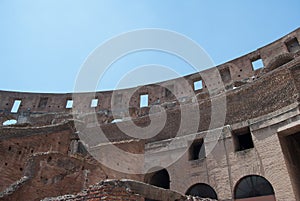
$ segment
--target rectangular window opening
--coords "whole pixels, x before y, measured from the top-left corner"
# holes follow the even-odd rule
[[[142,94],[144,95],[140,95],[140,108],[144,107],[148,107],[148,94]]]
[[[11,110],[11,113],[17,113],[19,109],[19,108],[21,105],[21,100],[15,100]]]
[[[203,87],[202,83],[203,85],[202,80],[197,80],[199,81],[194,81],[194,89],[195,91],[198,90],[202,89]]]
[[[288,51],[294,53],[300,50],[300,46],[298,41],[297,38],[294,38],[285,43],[287,47]]]
[[[201,140],[195,140],[191,145],[189,149],[189,160],[196,160],[205,158],[205,148],[203,143],[203,139],[199,139]]]
[[[264,66],[263,62],[261,58],[260,58],[256,60],[251,61],[253,62],[252,63],[253,70],[257,70],[263,67],[264,67]]]
[[[165,87],[165,97],[171,97],[172,96],[172,92],[174,89],[174,85],[169,85]]]
[[[225,83],[227,83],[231,81],[231,76],[229,67],[224,68],[219,70],[221,75],[222,81]]]
[[[92,108],[97,107],[98,103],[98,99],[92,99],[91,104],[91,106]]]
[[[300,196],[300,184],[299,180],[300,172],[300,132],[299,132],[292,134],[288,135],[284,135],[280,134],[279,137],[280,144],[282,149],[282,152],[285,158],[286,164],[288,168],[288,172],[291,179],[292,185],[296,190],[297,188],[296,194]],[[293,131],[299,130],[297,129],[299,128],[295,127],[292,129],[296,129]]]
[[[235,151],[241,151],[254,148],[254,145],[251,134],[249,127],[246,127],[233,132],[234,141],[235,145]]]
[[[44,97],[40,98],[40,100],[38,106],[40,108],[45,108],[47,104],[48,101],[48,97]]]
[[[66,108],[69,109],[73,107],[73,100],[69,100],[71,99],[67,100],[66,104]]]

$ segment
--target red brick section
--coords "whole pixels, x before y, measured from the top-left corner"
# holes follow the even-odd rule
[[[189,196],[185,196],[173,191],[160,188],[140,182],[132,180],[106,180],[91,186],[87,189],[75,195],[66,195],[53,198],[46,198],[41,201],[98,201],[102,200],[113,201],[119,201],[123,200],[128,201],[143,201],[149,199],[157,201],[215,201],[207,198],[197,198]]]

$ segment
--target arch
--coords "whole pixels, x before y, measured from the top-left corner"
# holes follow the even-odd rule
[[[270,61],[267,66],[263,69],[263,72],[266,73],[271,71],[289,62],[294,59],[294,57],[292,53],[284,53],[282,54],[281,54],[277,56],[276,56],[272,59]]]
[[[145,178],[146,183],[148,183],[152,185],[166,189],[170,189],[170,177],[168,171],[165,169],[161,169],[155,172],[149,173],[148,173]]]
[[[244,200],[244,199],[248,201],[254,200],[258,200],[258,197],[263,197],[262,200],[269,201],[275,201],[275,195],[274,190],[271,184],[268,180],[261,176],[257,175],[249,175],[244,177],[243,177],[239,180],[235,186],[234,191],[234,199],[237,200]]]
[[[187,190],[186,195],[199,196],[197,197],[205,198],[218,199],[215,191],[210,185],[203,183],[198,183],[192,186]]]

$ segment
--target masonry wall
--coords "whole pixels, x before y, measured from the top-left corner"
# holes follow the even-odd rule
[[[74,145],[79,139],[74,130],[74,126],[72,122],[65,122],[67,123],[56,125],[32,128],[20,127],[9,127],[1,128],[0,145],[0,149],[1,153],[0,158],[1,163],[0,168],[0,200],[39,200],[48,196],[55,196],[78,192],[99,181],[109,178],[129,178],[137,180],[142,180],[142,175],[130,175],[113,170],[103,166],[85,151],[80,150]],[[116,145],[122,149],[136,153],[143,152],[144,148],[140,142],[123,142]]]
[[[42,201],[64,201],[68,200],[81,201],[85,200],[92,201],[99,201],[104,199],[107,200],[113,200],[142,201],[149,199],[159,201],[214,201],[211,199],[207,199],[184,196],[176,192],[155,187],[141,182],[137,182],[132,180],[106,180],[91,186],[77,195],[70,195],[62,196],[54,198],[46,198]]]
[[[175,162],[166,167],[171,179],[171,189],[184,195],[193,184],[202,183],[210,185],[217,193],[219,200],[231,200],[234,195],[235,185],[246,175],[260,175],[267,179],[274,188],[276,199],[280,201],[300,199],[297,190],[298,181],[292,180],[290,170],[291,161],[287,157],[277,130],[285,126],[289,126],[299,120],[300,60],[300,51],[291,51],[287,45],[289,41],[300,37],[300,28],[273,43],[246,55],[216,67],[220,73],[219,81],[212,69],[203,72],[164,82],[136,88],[103,92],[77,94],[76,99],[71,93],[63,94],[29,93],[0,91],[0,123],[13,118],[19,122],[14,126],[0,126],[0,200],[37,200],[48,197],[78,192],[92,184],[108,178],[128,178],[140,181],[146,181],[146,175],[131,175],[113,170],[100,164],[84,150],[78,151],[80,140],[78,135],[90,136],[99,134],[99,128],[103,131],[107,139],[103,141],[94,141],[100,150],[111,143],[129,153],[145,154],[149,157],[146,161],[146,168],[166,154],[170,159],[184,149],[184,154]],[[129,136],[118,128],[118,124],[128,128],[130,133],[135,133],[134,128],[127,119],[132,118],[134,125],[145,127],[151,124],[150,117],[157,119],[162,117],[161,108],[165,108],[167,120],[163,128],[153,138],[142,140]],[[115,187],[110,182],[107,187],[95,186],[89,191],[77,195],[76,199],[92,199],[93,196],[100,197],[108,190],[112,198],[144,200],[145,196],[124,192],[124,186],[117,183]],[[192,135],[198,139],[203,139],[207,157],[197,160],[190,160],[189,145],[193,142],[185,138]],[[255,147],[242,151],[236,151],[236,131],[248,127]],[[183,111],[191,117],[199,110],[201,116],[200,120],[189,118],[187,129],[179,130]],[[149,107],[140,108],[139,98],[141,94],[149,94]],[[265,67],[254,71],[251,62],[261,58]],[[211,119],[213,106],[216,112],[225,112],[225,118]],[[194,82],[203,79],[203,89],[193,90]],[[21,100],[21,105],[15,113],[11,111],[15,100]],[[138,167],[127,158],[119,158],[130,166],[130,170]],[[175,138],[180,140],[175,146],[166,148],[166,144]],[[129,103],[128,115],[124,108],[118,106],[120,102]],[[98,104],[94,108],[90,106],[92,98],[98,99]],[[207,133],[220,130],[221,136],[212,134],[207,139]],[[116,116],[112,116],[111,103],[117,108]],[[72,108],[65,108],[68,100],[74,100]],[[175,94],[170,94],[165,88],[172,88]],[[120,124],[112,123],[114,119],[121,119]],[[189,87],[182,87],[185,80],[189,83]],[[148,195],[152,194],[151,187],[147,188]],[[196,93],[196,99],[190,98],[192,93]],[[78,130],[74,123],[78,123],[82,130]],[[154,190],[160,195],[166,191]],[[112,100],[112,93],[116,94],[116,100]],[[200,124],[195,130],[191,126]],[[214,81],[209,83],[205,78]],[[159,197],[149,199],[159,200]],[[295,132],[300,131],[296,126]]]
[[[299,124],[294,125],[300,118],[298,104],[294,104],[267,115],[235,124],[226,126],[215,131],[215,133],[209,135],[207,131],[198,133],[193,136],[179,138],[173,146],[168,145],[173,139],[148,143],[145,149],[145,153],[149,158],[148,160],[150,164],[166,156],[174,159],[180,151],[185,154],[165,169],[169,172],[171,189],[179,192],[185,194],[189,188],[196,184],[204,183],[210,186],[216,191],[219,200],[230,200],[233,198],[236,186],[243,177],[251,175],[258,175],[263,177],[269,181],[274,189],[276,200],[280,201],[293,200],[299,200],[297,193],[297,184],[293,185],[293,180],[298,181],[298,178],[293,178],[294,174],[291,174],[289,170],[289,161],[285,161],[284,153],[281,147],[278,135],[278,131],[281,127],[293,125],[294,128],[293,134],[300,131]],[[249,127],[251,131],[254,147],[249,149],[238,151],[234,142],[235,136],[235,131],[245,127]],[[204,139],[205,150],[207,155],[202,158],[194,160],[189,159],[190,151],[189,143],[194,141],[190,139]],[[220,138],[214,138],[213,135],[219,132],[221,133]],[[296,155],[289,157],[298,157]],[[213,147],[212,151],[210,152],[211,147]],[[297,168],[292,165],[294,169]]]
[[[122,102],[129,105],[130,109],[130,116],[137,117],[145,115],[149,110],[138,107],[140,103],[139,96],[142,94],[149,94],[149,105],[154,105],[158,104],[167,107],[169,102],[176,101],[175,97],[171,94],[167,92],[166,88],[173,89],[174,94],[176,94],[180,100],[184,100],[192,93],[200,93],[199,97],[208,97],[208,91],[213,92],[220,90],[226,85],[236,85],[238,81],[260,76],[261,69],[254,70],[251,62],[261,58],[265,69],[275,68],[284,64],[293,59],[294,55],[298,53],[288,48],[288,42],[296,38],[300,39],[300,29],[298,29],[282,38],[268,45],[246,55],[216,67],[220,73],[218,80],[213,73],[211,76],[209,73],[203,72],[185,76],[184,79],[180,78],[160,83],[149,85],[143,87],[112,91],[91,93],[85,93],[77,94],[77,98],[74,101],[72,109],[66,107],[67,101],[74,98],[71,93],[63,94],[34,93],[0,91],[0,124],[9,119],[16,119],[21,123],[28,123],[34,125],[42,125],[56,123],[65,119],[70,119],[71,112],[77,113],[86,112],[92,112],[95,110],[99,113],[100,123],[109,123],[115,118],[125,118],[126,114],[123,108],[119,108],[116,117],[111,117],[111,105],[117,108],[119,103]],[[199,80],[203,81],[203,88],[195,91],[193,86],[194,82]],[[16,113],[11,112],[15,100],[21,100],[20,107]],[[94,108],[90,107],[92,99],[98,99],[98,105]],[[185,81],[189,82],[188,91],[186,87],[182,87]],[[112,94],[115,95],[112,102]],[[282,63],[278,64],[279,59]]]

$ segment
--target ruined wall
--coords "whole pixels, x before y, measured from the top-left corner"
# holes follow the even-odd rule
[[[31,128],[23,127],[7,127],[1,128],[0,143],[0,149],[1,153],[0,158],[1,163],[0,166],[0,200],[39,200],[48,196],[56,196],[65,194],[78,192],[92,184],[108,178],[129,178],[137,180],[142,180],[142,175],[130,175],[112,170],[100,164],[85,151],[78,149],[78,137],[74,131],[74,126],[72,122],[67,122],[62,124]],[[124,142],[117,145],[121,148],[136,153],[144,151],[143,146],[140,142]]]
[[[79,201],[88,200],[99,201],[104,199],[107,200],[116,200],[139,201],[143,201],[149,199],[159,201],[213,201],[212,199],[196,198],[194,197],[184,196],[176,192],[155,187],[144,183],[138,182],[131,180],[106,180],[89,187],[89,188],[76,195],[69,195],[53,198],[46,198],[42,201],[65,201],[70,200]]]
[[[102,130],[110,142],[98,148],[102,148],[111,143],[127,152],[145,154],[149,156],[147,163],[158,160],[165,153],[171,158],[180,150],[185,149],[183,156],[166,168],[170,176],[170,188],[184,195],[190,187],[198,183],[208,184],[215,190],[220,200],[231,200],[237,183],[246,175],[261,175],[273,185],[277,201],[300,200],[298,190],[299,182],[292,179],[290,175],[298,175],[300,171],[291,173],[293,160],[288,157],[289,149],[284,145],[285,137],[278,130],[296,123],[299,119],[300,61],[300,28],[288,35],[266,46],[246,55],[216,67],[220,73],[221,83],[215,82],[215,86],[207,84],[198,73],[183,77],[189,84],[189,89],[183,87],[182,78],[136,88],[103,92],[77,94],[76,101],[71,93],[65,94],[30,93],[0,91],[0,123],[10,119],[16,119],[18,124],[10,126],[0,126],[0,133],[0,200],[38,200],[43,198],[78,192],[92,184],[108,178],[128,178],[140,181],[147,181],[147,175],[131,175],[115,171],[101,165],[84,150],[78,135],[82,134],[87,136]],[[144,194],[138,190],[137,195],[124,191],[124,185],[117,182],[115,186],[108,182],[91,188],[91,190],[72,197],[81,200],[95,196],[101,197],[106,190],[112,193],[107,196],[125,196],[126,199],[141,200],[145,198],[159,200],[164,191],[157,190],[159,197],[146,197],[153,194],[150,187],[144,187]],[[160,106],[166,110],[167,119],[163,129],[150,139],[142,140],[131,137],[122,132],[116,123],[112,123],[114,119],[119,119],[121,124],[129,129],[134,129],[127,120],[131,117],[135,125],[145,127],[150,124],[150,116],[158,119],[161,115],[161,108],[154,106]],[[197,139],[202,139],[207,155],[203,158],[191,161],[189,148],[193,140],[184,139],[192,135]],[[197,112],[196,107],[201,112],[201,120],[189,119],[190,124],[199,124],[198,130],[180,130],[180,121],[182,110],[191,115]],[[226,101],[226,117],[221,126],[211,120],[212,104],[221,105],[224,96]],[[253,140],[253,147],[239,151],[237,135],[246,128]],[[140,94],[148,94],[149,106],[140,108]],[[262,58],[263,68],[255,70],[251,63]],[[118,104],[127,100],[129,105],[129,116]],[[175,146],[166,148],[167,142],[173,140],[176,135],[179,141]],[[202,80],[202,88],[195,90],[193,86],[195,81]],[[221,130],[220,139],[213,134],[207,138],[207,133]],[[16,100],[20,101],[19,108],[15,111],[11,110]],[[112,116],[111,103],[118,109],[116,116]],[[91,108],[91,99],[98,99],[98,104]],[[83,129],[79,132],[73,123],[78,122]],[[179,95],[178,99],[165,88],[173,89],[175,94]],[[214,74],[207,73],[207,78],[214,80]],[[136,168],[128,158],[122,160]],[[300,127],[294,125],[294,133],[300,131]],[[196,94],[197,100],[189,97],[192,92]],[[74,101],[72,107],[67,106],[67,101]],[[112,93],[117,95],[112,102]],[[56,199],[65,200],[69,199],[64,197]],[[96,112],[96,124],[93,112]],[[172,195],[167,193],[165,199]]]
[[[0,158],[1,164],[0,166],[2,171],[0,173],[1,177],[0,184],[1,191],[8,187],[9,185],[17,180],[23,176],[25,169],[26,162],[30,156],[36,153],[47,152],[52,151],[67,154],[68,152],[70,141],[70,134],[71,130],[68,129],[68,125],[60,125],[62,126],[39,128],[41,129],[19,128],[1,128],[0,145],[0,149],[1,153]]]
[[[86,113],[94,111],[98,113],[100,123],[109,123],[115,118],[126,118],[124,108],[120,108],[116,117],[111,117],[111,105],[114,105],[117,109],[120,102],[124,102],[129,105],[131,117],[138,117],[147,114],[149,110],[145,108],[140,108],[140,101],[139,99],[141,94],[148,94],[149,106],[154,105],[161,105],[164,107],[172,106],[169,101],[184,101],[194,88],[193,83],[202,79],[202,88],[195,90],[195,93],[200,93],[198,97],[208,97],[208,89],[212,92],[221,85],[220,81],[226,86],[233,87],[243,80],[256,78],[260,76],[261,69],[255,70],[251,62],[261,59],[264,69],[264,73],[288,62],[294,58],[298,53],[299,47],[300,29],[298,29],[282,38],[268,45],[246,55],[223,64],[217,67],[220,73],[221,80],[211,83],[216,86],[207,86],[205,82],[201,77],[201,72],[183,77],[187,80],[190,86],[189,90],[182,86],[183,80],[180,78],[152,85],[147,85],[143,87],[112,91],[91,93],[86,93],[78,94],[78,99],[73,104],[72,108],[66,108],[67,100],[74,100],[71,93],[63,94],[33,93],[0,91],[0,124],[9,119],[17,119],[19,123],[28,123],[34,125],[44,125],[56,123],[63,120],[72,118],[71,112],[78,113],[84,112]],[[16,112],[11,112],[15,100],[21,100],[20,106]],[[179,100],[174,99],[173,95],[169,93],[167,89],[173,89],[175,94],[179,95]],[[91,108],[91,103],[92,99],[98,99],[98,104]],[[207,79],[215,80],[215,78],[207,76]],[[112,93],[116,94],[112,102]]]

